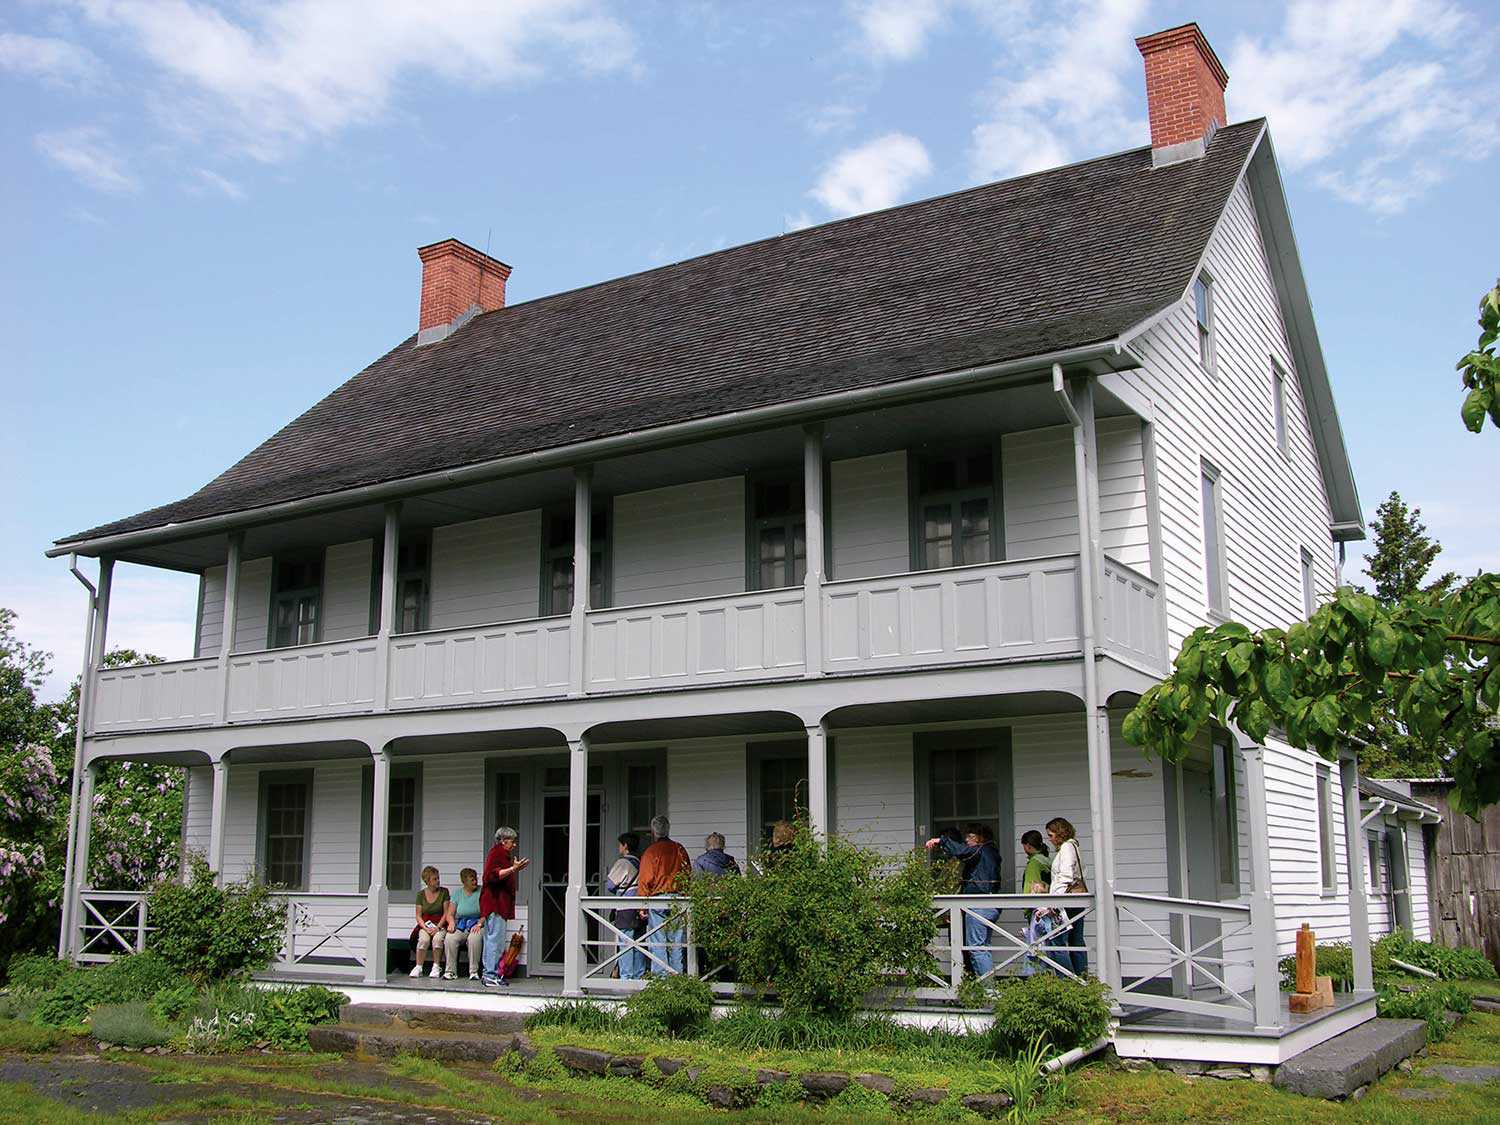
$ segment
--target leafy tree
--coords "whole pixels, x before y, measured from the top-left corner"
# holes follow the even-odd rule
[[[1495,651],[1500,647],[1500,574],[1482,573],[1451,590],[1433,589],[1409,592],[1389,604],[1345,586],[1307,622],[1255,631],[1235,622],[1195,630],[1183,643],[1171,676],[1148,691],[1126,719],[1123,734],[1130,741],[1175,762],[1182,758],[1206,723],[1233,723],[1258,742],[1275,729],[1294,745],[1332,757],[1350,736],[1370,736],[1378,715],[1388,717],[1408,733],[1433,743],[1444,738],[1454,752],[1448,767],[1455,780],[1454,801],[1467,812],[1500,801],[1500,677],[1493,676]],[[1494,378],[1500,362],[1492,350],[1500,330],[1500,285],[1481,302],[1480,345],[1461,362],[1470,391],[1464,421],[1477,432],[1487,411],[1500,421]],[[1482,404],[1477,416],[1469,406],[1475,400]]]
[[[1497,285],[1480,299],[1479,325],[1481,332],[1476,348],[1459,361],[1457,368],[1462,374],[1462,384],[1467,391],[1461,410],[1463,420],[1468,429],[1475,433],[1482,432],[1486,415],[1496,427],[1500,427],[1500,356],[1495,349],[1500,337],[1500,280]]]

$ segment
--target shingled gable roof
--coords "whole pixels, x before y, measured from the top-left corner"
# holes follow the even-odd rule
[[[441,343],[418,347],[411,336],[325,398],[188,498],[57,541],[61,544],[216,516],[672,423],[1057,351],[1112,339],[1180,299],[1265,124],[1257,119],[1220,129],[1203,158],[1156,169],[1146,147],[827,224],[479,315]]]

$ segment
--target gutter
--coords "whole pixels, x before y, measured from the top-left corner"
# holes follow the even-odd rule
[[[88,592],[86,616],[85,647],[78,705],[75,717],[75,748],[72,774],[61,929],[58,947],[59,959],[69,956],[74,923],[77,836],[79,820],[78,807],[84,759],[85,718],[92,694],[92,648],[95,632],[95,619],[98,603],[98,590],[77,568],[77,555],[70,556],[70,571]]]
[[[1394,813],[1399,811],[1398,807],[1394,802],[1381,798],[1372,798],[1372,809],[1360,819],[1360,828],[1363,828],[1373,820],[1390,812]]]
[[[790,403],[780,403],[561,446],[275,504],[146,529],[57,543],[45,552],[49,559],[69,554],[116,555],[126,550],[219,533],[340,509],[385,502],[445,488],[584,463],[782,424],[803,423],[863,409],[930,397],[934,391],[977,390],[1064,363],[1074,367],[1100,361],[1109,362],[1125,357],[1123,367],[1138,367],[1140,362],[1115,339],[1061,351],[973,367],[911,380],[839,392]]]

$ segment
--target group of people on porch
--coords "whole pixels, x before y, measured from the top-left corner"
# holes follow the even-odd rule
[[[515,855],[519,837],[514,827],[501,826],[494,833],[494,843],[485,857],[483,875],[469,867],[460,871],[461,889],[454,894],[441,884],[439,870],[431,865],[422,869],[423,886],[415,898],[416,925],[411,935],[414,943],[412,977],[422,977],[425,963],[431,958],[430,977],[456,980],[460,953],[466,951],[470,978],[493,988],[506,984],[520,947],[508,931],[515,917],[517,877],[532,861]]]
[[[1061,816],[1045,824],[1046,836],[1057,854],[1051,855],[1041,833],[1033,829],[1022,834],[1021,847],[1027,858],[1021,885],[1022,894],[1055,895],[1087,892],[1087,887],[1074,826]],[[1046,904],[1030,911],[1023,936],[1028,948],[1019,970],[1028,975],[1044,967],[1082,977],[1088,971],[1082,912]],[[940,852],[960,862],[961,875],[960,895],[990,895],[1002,892],[1002,859],[990,827],[975,822],[961,836],[956,828],[925,841],[928,852]],[[994,970],[993,948],[997,945],[999,907],[976,905],[964,907],[963,944],[966,965],[975,977],[984,978]]]

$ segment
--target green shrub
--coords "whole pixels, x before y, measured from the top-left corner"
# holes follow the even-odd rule
[[[612,1030],[617,1025],[618,1018],[614,1010],[593,1001],[582,999],[548,1000],[542,1008],[527,1015],[524,1022],[527,1030],[543,1027],[567,1027],[588,1032]]]
[[[1347,991],[1353,988],[1353,961],[1352,948],[1348,942],[1321,943],[1316,946],[1317,974],[1331,976],[1335,990]],[[1280,959],[1278,964],[1282,979],[1282,987],[1290,992],[1295,986],[1295,955]]]
[[[58,1028],[83,1026],[93,999],[87,983],[88,972],[67,975],[55,988],[41,996],[32,1013],[32,1021],[40,1026]]]
[[[1394,958],[1436,974],[1443,980],[1466,979],[1494,979],[1497,975],[1494,967],[1481,950],[1468,947],[1452,949],[1415,939],[1405,931],[1397,930],[1375,942],[1372,947],[1372,960],[1377,970],[1401,971],[1400,967],[1391,963]]]
[[[101,1042],[133,1047],[161,1046],[171,1041],[172,1033],[154,1020],[146,1003],[136,1002],[117,1004],[104,1004],[95,1009],[89,1019],[90,1032]]]
[[[155,993],[168,986],[180,982],[181,976],[174,967],[158,954],[148,951],[117,958],[101,966],[87,970],[83,974],[90,984],[91,1003],[124,1003],[149,1000]]]
[[[268,1041],[271,1045],[284,1050],[308,1050],[307,1031],[311,1026],[336,1020],[342,1006],[348,1002],[347,995],[325,987],[315,986],[268,989],[262,1016],[256,1028],[258,1038]]]
[[[928,948],[938,929],[931,907],[933,872],[925,857],[915,852],[893,872],[886,857],[836,836],[818,841],[801,825],[790,848],[765,865],[762,873],[742,878],[696,878],[689,883],[694,939],[707,953],[709,964],[732,965],[739,981],[764,993],[774,992],[788,1012],[846,1016],[857,1010],[869,994],[894,975],[915,981],[935,966]]]
[[[712,1017],[713,996],[709,985],[700,979],[683,975],[654,977],[646,987],[632,994],[626,1002],[625,1024],[631,1029],[646,1034],[654,1034],[677,1038],[692,1038],[707,1028]]]
[[[177,970],[200,983],[228,978],[264,968],[278,954],[285,925],[285,907],[270,898],[267,888],[249,880],[217,887],[212,871],[200,857],[190,857],[190,870],[182,880],[171,880],[158,884],[150,894],[147,911],[154,927],[147,939],[148,946]]]
[[[40,996],[35,993],[26,991],[0,994],[0,1020],[10,1020],[17,1021],[30,1019]]]
[[[886,1015],[868,1015],[845,1019],[797,1013],[771,1013],[758,1006],[742,1005],[711,1024],[703,1039],[713,1045],[739,1051],[879,1051],[911,1057],[918,1056],[936,1061],[970,1060],[990,1054],[989,1036],[958,1034],[939,1028],[927,1029],[905,1026]]]
[[[1450,1010],[1464,1015],[1472,1007],[1472,998],[1468,992],[1451,983],[1429,983],[1408,991],[1389,986],[1382,988],[1377,995],[1377,1013],[1380,1017],[1418,1019],[1427,1022],[1427,1037],[1430,1042],[1440,1041],[1449,1035],[1450,1027],[1446,1014]]]
[[[12,990],[38,992],[52,988],[74,969],[69,963],[48,955],[27,953],[13,956],[7,968],[7,983]]]
[[[1044,972],[1003,984],[995,1001],[995,1018],[991,1034],[995,1054],[1018,1055],[1030,1048],[1038,1041],[1059,1052],[1092,1043],[1104,1034],[1109,1025],[1110,1011],[1107,986],[1098,981],[1078,982]]]
[[[174,1022],[194,1007],[199,997],[199,991],[191,982],[180,981],[157,991],[149,1001],[149,1008],[153,1018],[164,1024]]]

